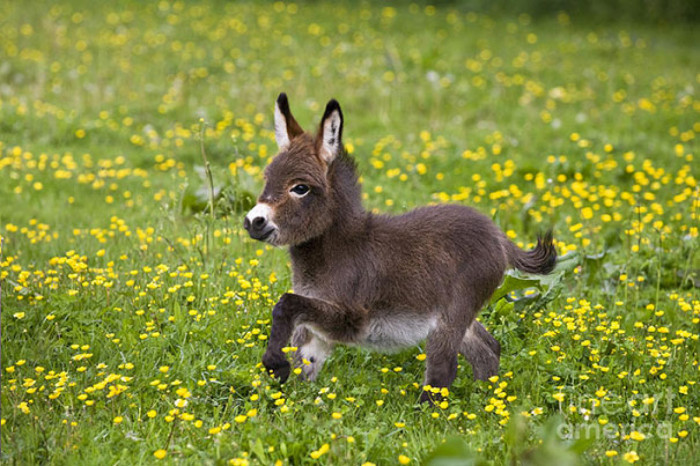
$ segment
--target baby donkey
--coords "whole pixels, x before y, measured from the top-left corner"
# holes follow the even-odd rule
[[[291,113],[286,95],[282,93],[275,102],[274,127],[279,153],[265,170],[266,184],[257,204],[245,217],[244,227],[252,238],[277,246],[288,246],[292,264],[294,294],[285,293],[272,310],[272,328],[263,361],[264,367],[283,382],[288,378],[291,367],[282,349],[290,343],[297,348],[295,362],[307,379],[314,380],[335,344],[356,345],[382,351],[394,351],[415,345],[427,338],[427,366],[423,384],[436,388],[449,387],[456,377],[458,352],[472,364],[474,378],[484,380],[498,373],[501,346],[474,317],[499,285],[508,265],[530,273],[548,274],[557,260],[550,233],[539,239],[534,249],[525,252],[513,244],[489,218],[466,206],[440,205],[419,208],[399,216],[375,215],[363,209],[355,162],[346,152],[342,143],[343,115],[336,99],[328,102],[316,136],[303,131]],[[430,401],[435,395],[425,389],[420,401]]]

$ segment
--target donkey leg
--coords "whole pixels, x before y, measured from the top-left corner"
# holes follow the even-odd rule
[[[473,370],[474,378],[478,380],[486,380],[491,377],[498,374],[500,355],[500,343],[475,319],[465,333],[460,348],[460,353],[468,360],[471,365]]]
[[[458,364],[457,358],[463,333],[465,331],[444,325],[435,329],[428,338],[426,347],[427,353],[427,365],[425,375],[424,385],[428,385],[434,388],[445,388],[450,386],[456,377]],[[435,401],[442,397],[425,390],[421,393],[420,402]]]
[[[291,366],[281,349],[287,345],[295,327],[300,325],[309,324],[319,333],[324,335],[328,340],[334,341],[349,342],[353,341],[366,326],[367,314],[364,310],[341,306],[317,299],[286,293],[280,299],[273,309],[272,315],[273,319],[267,348],[262,361],[266,369],[283,382],[288,378]]]
[[[315,334],[305,326],[301,325],[296,328],[292,337],[292,346],[298,347],[294,359],[294,365],[302,370],[303,377],[313,382],[317,377],[325,361],[330,354],[333,348],[333,344]]]

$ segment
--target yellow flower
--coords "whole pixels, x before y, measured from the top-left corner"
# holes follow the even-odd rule
[[[631,451],[626,453],[625,453],[623,457],[625,461],[629,463],[633,463],[639,460],[640,459],[636,451]]]
[[[317,459],[321,456],[326,453],[330,450],[330,446],[326,443],[321,446],[318,450],[314,451],[311,452],[310,455],[313,459]]]
[[[187,398],[191,397],[191,393],[189,391],[186,387],[182,387],[176,390],[176,394],[182,398],[186,399]]]
[[[152,454],[158,459],[162,459],[166,457],[167,455],[167,451],[163,449],[158,449]]]
[[[644,440],[646,437],[643,433],[636,431],[634,431],[630,433],[630,438],[634,439],[632,440],[640,441]]]
[[[122,416],[118,416],[114,418],[113,421],[114,424],[119,424],[124,421]]]
[[[404,455],[399,455],[398,460],[401,465],[405,465],[410,463],[410,458]]]

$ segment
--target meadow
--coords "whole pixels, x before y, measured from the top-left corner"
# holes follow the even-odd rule
[[[313,2],[40,2],[9,1],[0,4],[0,109],[1,458],[3,464],[560,464],[683,464],[700,454],[698,371],[700,299],[698,140],[700,129],[700,33],[691,24],[604,20],[556,11],[541,16],[517,12],[485,13],[460,4]],[[475,381],[464,359],[446,401],[435,406],[418,406],[425,358],[422,346],[390,356],[339,346],[313,384],[293,376],[282,386],[265,374],[261,363],[276,298],[291,288],[288,253],[248,239],[241,222],[263,186],[262,169],[277,152],[272,124],[274,99],[284,90],[295,114],[304,129],[315,131],[328,98],[339,99],[345,115],[344,143],[361,170],[366,208],[395,214],[420,205],[449,202],[470,205],[489,215],[519,246],[532,246],[538,233],[552,227],[562,262],[550,280],[512,275],[479,319],[502,344],[501,374],[487,382]]]

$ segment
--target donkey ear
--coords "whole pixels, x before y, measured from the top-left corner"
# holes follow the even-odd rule
[[[317,142],[319,149],[319,153],[325,162],[329,163],[337,157],[342,150],[343,115],[339,104],[335,99],[331,99],[328,103],[321,121],[319,133],[317,138]]]
[[[290,110],[286,93],[280,93],[275,104],[274,119],[274,128],[276,141],[280,150],[286,149],[293,138],[303,133],[303,130],[293,116]]]

